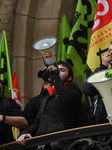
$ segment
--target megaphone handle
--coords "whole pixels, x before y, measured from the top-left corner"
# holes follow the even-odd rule
[[[60,73],[60,71],[58,65],[53,65],[57,68],[57,72]],[[52,69],[53,68],[49,68],[49,72],[51,73]]]
[[[52,68],[49,68],[49,72],[53,71],[52,70]]]

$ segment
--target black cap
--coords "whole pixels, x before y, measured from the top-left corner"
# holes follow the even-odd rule
[[[37,75],[39,78],[42,78],[42,75],[47,71],[47,67],[45,67],[44,70],[40,70]]]

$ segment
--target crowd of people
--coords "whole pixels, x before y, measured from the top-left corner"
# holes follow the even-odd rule
[[[0,144],[8,143],[9,142],[14,141],[11,127],[13,126],[21,129],[21,133],[17,140],[18,144],[25,145],[25,138],[31,138],[31,137],[62,130],[74,128],[89,125],[104,123],[108,123],[107,115],[104,104],[100,95],[98,91],[91,83],[85,82],[82,91],[77,84],[73,82],[73,71],[68,63],[61,61],[58,63],[58,67],[51,65],[47,67],[43,70],[38,72],[38,77],[42,79],[43,82],[41,91],[39,95],[30,99],[26,105],[23,112],[16,102],[12,99],[0,96],[0,136]],[[112,45],[110,45],[108,52],[104,54],[100,68],[96,68],[95,72],[97,72],[104,69],[108,69],[109,64],[112,65]],[[92,106],[88,112],[88,106],[85,110],[85,103],[82,99],[82,92],[87,96],[93,96],[98,95],[98,99],[94,101]],[[50,150],[50,146],[48,149]],[[0,86],[1,89],[1,83]]]

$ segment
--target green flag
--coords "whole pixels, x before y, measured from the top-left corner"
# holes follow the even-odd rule
[[[5,31],[3,31],[3,33],[0,46],[0,71],[1,85],[2,85],[1,90],[1,95],[3,96],[12,98],[12,84],[11,73],[10,64],[8,50],[7,41]]]
[[[67,58],[72,64],[72,68],[74,72],[74,75],[77,76],[81,75],[82,76],[84,81],[86,80],[86,72],[87,66],[86,62],[87,56],[88,47],[89,47],[90,38],[92,30],[93,23],[95,15],[96,7],[96,1],[94,0],[78,0],[76,10],[74,17],[74,24],[72,30],[70,34],[69,42],[67,50]]]
[[[66,55],[67,47],[69,39],[70,33],[70,29],[68,24],[67,19],[65,15],[66,14],[63,14],[61,23],[60,32],[59,48],[58,53],[58,59],[56,60],[61,61],[59,60],[66,62]]]

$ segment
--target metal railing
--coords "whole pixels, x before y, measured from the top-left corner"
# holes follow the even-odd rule
[[[26,145],[24,146],[21,145],[16,142],[13,142],[2,145],[0,145],[0,150],[24,150],[24,149],[36,146],[38,150],[44,150],[45,147],[48,143],[52,148],[56,148],[60,150],[73,150],[73,148],[79,144],[82,145],[83,149],[87,150],[86,149],[86,147],[96,147],[100,150],[111,150],[112,135],[112,125],[109,124],[111,123],[104,123],[106,124],[101,124],[88,126],[66,130],[55,132],[43,135],[37,136],[30,138],[28,138],[24,141],[26,141]],[[97,137],[96,139],[94,138]]]

